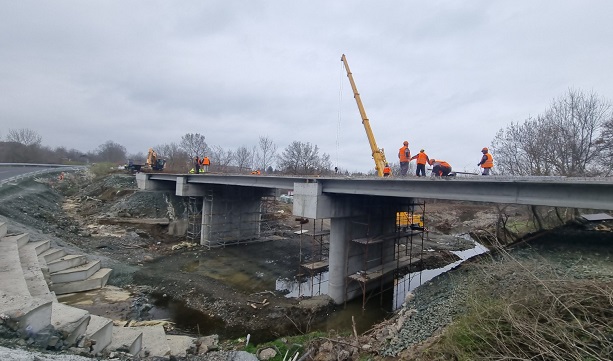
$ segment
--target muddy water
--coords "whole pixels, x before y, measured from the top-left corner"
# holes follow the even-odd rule
[[[486,247],[474,241],[474,247],[461,251],[450,251],[458,256],[459,260],[440,268],[424,270],[410,273],[395,281],[393,289],[384,293],[380,296],[369,299],[365,306],[365,310],[362,310],[362,299],[357,299],[350,302],[344,308],[340,306],[338,310],[329,316],[326,322],[314,326],[320,330],[352,330],[352,315],[356,323],[357,332],[365,332],[375,324],[380,322],[393,311],[400,308],[409,292],[437,276],[450,270],[470,258],[488,251]],[[289,279],[277,279],[276,284],[277,290],[287,292],[286,297],[315,296],[328,293],[328,272],[324,272],[313,277],[309,277],[300,281]]]
[[[217,251],[212,255],[185,264],[182,268],[183,272],[201,275],[219,280],[247,293],[255,293],[274,290],[282,292],[289,298],[328,294],[328,271],[313,276],[297,278],[299,260],[295,250],[280,248],[274,245],[275,252],[271,248],[256,244],[237,247],[230,247]],[[387,317],[403,303],[407,293],[432,278],[453,268],[466,259],[486,251],[485,247],[477,244],[470,250],[452,252],[460,257],[460,260],[439,269],[427,270],[408,274],[396,282],[393,289],[368,300],[363,311],[361,298],[349,302],[345,305],[340,305],[336,311],[330,314],[325,322],[311,325],[311,331],[321,330],[351,331],[353,320],[355,320],[357,332],[364,332]],[[160,316],[171,318],[178,328],[195,333],[194,324],[210,325],[208,330],[200,329],[201,334],[217,333],[221,336],[231,336],[224,333],[222,322],[192,310],[177,302],[157,298],[153,312]]]

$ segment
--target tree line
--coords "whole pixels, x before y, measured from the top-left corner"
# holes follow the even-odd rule
[[[610,102],[592,92],[588,93],[580,90],[569,89],[566,94],[553,100],[550,106],[541,114],[526,119],[522,122],[513,123],[499,130],[492,142],[493,155],[495,159],[495,167],[497,174],[541,176],[578,176],[583,177],[610,176],[612,171],[611,166],[613,159],[613,110]]]
[[[166,160],[166,171],[185,172],[194,166],[195,158],[207,156],[211,159],[210,171],[229,173],[248,173],[256,169],[268,173],[278,173],[296,175],[324,175],[332,173],[332,165],[329,154],[320,152],[319,147],[308,142],[294,141],[279,153],[277,146],[269,136],[259,136],[257,144],[250,147],[242,146],[235,149],[229,149],[207,143],[204,135],[197,133],[187,133],[181,137],[180,141],[157,145],[153,148],[159,157]],[[94,150],[87,152],[59,147],[53,149],[42,144],[42,136],[32,129],[24,128],[20,129],[9,129],[4,141],[0,141],[0,163],[83,164],[105,162],[121,165],[131,160],[137,164],[145,162],[147,150],[134,154],[129,154],[123,145],[109,140],[99,146]]]
[[[576,176],[587,177],[612,175],[613,153],[613,109],[611,102],[592,92],[569,89],[566,94],[553,100],[550,106],[542,113],[519,122],[513,122],[499,130],[492,141],[491,150],[495,160],[495,173],[502,175],[531,176]],[[192,167],[194,158],[208,156],[211,160],[210,170],[214,172],[235,173],[247,173],[258,168],[261,172],[297,175],[328,175],[334,172],[329,155],[321,152],[318,146],[308,142],[294,141],[281,151],[269,136],[259,136],[257,144],[230,149],[207,144],[204,135],[197,133],[187,133],[178,141],[154,146],[159,157],[166,159],[167,163],[166,169],[175,172],[186,172]],[[136,154],[127,154],[125,146],[109,140],[91,151],[85,153],[78,150],[59,147],[52,149],[42,144],[42,136],[33,130],[24,128],[20,129],[9,129],[0,145],[0,162],[79,164],[98,162],[125,163],[130,159],[137,163],[144,163],[147,150]]]

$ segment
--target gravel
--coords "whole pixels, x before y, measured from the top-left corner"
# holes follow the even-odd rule
[[[517,247],[508,253],[514,258],[487,254],[476,257],[464,263],[453,270],[439,276],[419,287],[413,291],[412,299],[408,300],[395,318],[396,324],[379,331],[375,337],[388,340],[379,352],[386,356],[394,356],[414,345],[424,341],[439,332],[448,325],[465,310],[467,297],[471,288],[488,286],[496,290],[503,290],[523,282],[526,273],[511,271],[525,266],[538,277],[548,277],[553,276],[561,278],[607,280],[613,279],[613,250],[610,245],[611,241],[611,232],[592,232],[572,227],[562,227],[546,234],[529,243]],[[490,267],[512,270],[507,274],[496,273],[496,269]]]

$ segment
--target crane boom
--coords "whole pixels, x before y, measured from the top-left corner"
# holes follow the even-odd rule
[[[378,148],[374,135],[370,126],[369,120],[364,109],[359,93],[356,86],[351,72],[345,55],[343,53],[341,58],[347,73],[354,95],[362,120],[371,149],[373,158],[375,162],[375,168],[379,176],[383,177],[383,171],[387,162],[385,156],[383,149]]]

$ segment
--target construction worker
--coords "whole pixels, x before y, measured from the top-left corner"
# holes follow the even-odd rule
[[[205,155],[202,159],[201,164],[202,164],[203,172],[208,172],[209,170],[210,163],[210,159],[206,156]]]
[[[383,171],[383,176],[385,177],[389,177],[391,174],[391,169],[388,163],[386,163],[384,168]]]
[[[194,159],[194,166],[195,172],[196,174],[200,173],[200,160],[198,156],[197,155]]]
[[[444,177],[448,176],[451,172],[452,168],[450,164],[442,160],[430,159],[429,164],[433,167],[432,171],[432,175],[436,177]]]
[[[408,149],[409,142],[405,140],[403,143],[403,148],[402,146],[399,150],[398,156],[400,163],[400,173],[402,177],[406,177],[408,172],[410,159],[410,157],[411,159],[409,147]]]
[[[490,171],[494,164],[493,161],[493,157],[489,152],[487,147],[484,147],[482,150],[483,155],[480,162],[479,161],[478,166],[482,167],[483,169],[482,175],[489,175]]]
[[[416,155],[410,158],[410,160],[416,159],[417,166],[416,169],[416,176],[420,177],[420,174],[425,177],[426,175],[425,165],[428,163],[429,165],[429,158],[425,152],[422,148],[419,153]]]
[[[255,170],[250,173],[253,175],[260,175],[261,173],[259,169]]]

